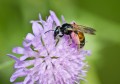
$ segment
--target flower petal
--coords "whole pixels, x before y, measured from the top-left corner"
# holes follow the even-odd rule
[[[45,25],[47,23],[42,19],[41,14],[39,14],[39,18],[41,23],[43,24],[41,25]]]
[[[6,54],[17,62],[20,62],[20,60],[16,57],[14,55],[8,54]]]
[[[25,55],[23,56],[21,56],[20,59],[22,61],[26,59],[27,58],[29,57]]]
[[[22,54],[24,53],[24,48],[20,47],[15,47],[17,48],[13,48],[13,53]]]
[[[61,18],[62,20],[62,24],[66,23],[64,16],[62,14]]]
[[[86,54],[89,56],[91,55],[91,51],[89,50],[88,49]]]
[[[15,68],[19,68],[28,67],[34,64],[35,60],[31,60],[27,61],[22,62],[24,61],[20,62],[22,63],[17,63],[15,64]]]
[[[50,14],[53,19],[58,27],[59,25],[60,27],[60,22],[56,15],[53,11],[50,11]]]
[[[43,29],[42,27],[38,22],[32,21],[32,28],[34,35],[37,35],[35,36],[39,35],[40,35],[40,34]]]
[[[17,79],[15,78],[26,76],[28,73],[28,71],[26,71],[23,69],[19,69],[11,76],[10,81],[13,82]]]
[[[31,79],[32,78],[28,75],[25,79],[23,83],[24,84],[29,84]]]
[[[34,39],[34,35],[30,33],[28,33],[26,37],[26,40],[30,41]]]

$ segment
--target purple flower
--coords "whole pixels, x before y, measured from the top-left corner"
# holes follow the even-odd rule
[[[23,47],[17,47],[13,49],[13,53],[20,54],[22,55],[20,56],[22,57],[18,58],[15,56],[10,54],[8,55],[16,61],[14,65],[15,71],[10,79],[10,81],[15,83],[16,84],[76,84],[74,83],[79,84],[80,80],[84,79],[84,75],[85,76],[87,71],[86,69],[88,65],[85,63],[86,55],[90,55],[90,52],[82,49],[79,52],[75,47],[69,46],[68,41],[68,36],[64,36],[64,37],[60,39],[60,40],[56,47],[55,45],[56,41],[54,39],[53,35],[53,31],[46,33],[45,32],[49,30],[53,29],[57,26],[61,26],[60,22],[57,17],[53,11],[50,11],[50,15],[47,19],[46,21],[42,20],[41,15],[39,15],[39,19],[41,19],[36,21],[31,21],[32,25],[33,34],[29,33],[27,35],[24,41],[23,42]],[[25,77],[25,79],[24,80],[20,82],[15,82],[16,81],[15,80],[20,77]],[[64,17],[62,15],[62,21],[64,24],[65,20]]]

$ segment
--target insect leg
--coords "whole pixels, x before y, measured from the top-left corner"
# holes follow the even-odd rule
[[[57,38],[57,40],[55,44],[55,48],[59,42],[59,38]]]

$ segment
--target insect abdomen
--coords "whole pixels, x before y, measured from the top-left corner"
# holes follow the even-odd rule
[[[85,43],[85,38],[83,33],[82,32],[78,32],[78,35],[80,43],[80,48],[84,47]]]

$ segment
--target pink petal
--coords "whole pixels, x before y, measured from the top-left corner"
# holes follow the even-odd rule
[[[63,15],[61,17],[63,25],[65,23],[66,23],[64,16]]]
[[[20,59],[22,61],[26,59],[27,58],[29,57],[27,56],[23,55],[25,56],[21,56]]]
[[[30,60],[28,61],[24,61],[22,64],[22,62],[18,64],[15,65],[15,68],[21,68],[30,66],[34,64],[35,60]]]
[[[40,13],[39,16],[40,22],[42,23],[43,27],[46,23],[44,20],[43,21]]]
[[[17,62],[20,62],[20,60],[16,57],[14,55],[8,54],[6,54]]]
[[[24,80],[23,84],[28,84],[28,83],[31,79],[32,78],[28,75]]]
[[[53,11],[50,11],[50,14],[52,18],[55,22],[57,26],[60,26],[60,22],[56,15]]]
[[[30,33],[28,33],[26,37],[26,40],[33,40],[34,39],[34,35]]]
[[[34,35],[37,35],[35,36],[40,35],[41,31],[42,30],[43,30],[42,26],[37,22],[33,21],[32,24],[32,28]]]
[[[13,48],[13,53],[22,54],[24,53],[24,48],[20,47],[15,47],[17,48]]]
[[[10,81],[13,82],[17,79],[15,78],[26,76],[27,74],[27,72],[25,71],[22,70],[24,69],[20,69],[18,70],[11,76]]]

